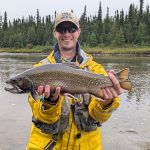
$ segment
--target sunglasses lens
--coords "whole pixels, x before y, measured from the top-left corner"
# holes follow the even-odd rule
[[[60,27],[57,28],[56,26],[56,31],[60,33],[63,33],[64,31],[64,29]]]
[[[73,33],[77,31],[77,27],[75,26],[66,26],[68,27],[64,26],[58,26],[57,28],[56,26],[56,31],[62,34],[63,32],[64,34],[67,30],[69,33]]]
[[[71,27],[69,31],[69,29],[67,30],[71,33],[73,33],[77,31],[77,29],[73,27],[72,28]]]

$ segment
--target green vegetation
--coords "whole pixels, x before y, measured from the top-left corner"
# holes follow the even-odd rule
[[[92,48],[86,52],[93,54],[132,54],[136,55],[141,54],[150,54],[150,47],[140,47],[132,48],[134,47],[130,48],[112,48],[106,47],[101,49],[99,48]]]
[[[98,14],[94,16],[87,16],[86,6],[85,4],[84,10],[80,18],[80,26],[82,31],[79,39],[81,46],[85,48],[85,49],[89,49],[89,47],[97,47],[91,49],[89,53],[149,53],[150,41],[150,14],[149,5],[146,6],[146,10],[143,9],[144,0],[139,0],[140,4],[138,7],[131,3],[128,10],[128,13],[125,13],[123,9],[121,11],[116,9],[114,17],[109,15],[109,8],[107,8],[107,13],[104,19],[102,17],[102,12],[101,1],[99,5]],[[4,12],[4,17],[0,16],[0,51],[19,52],[45,52],[49,51],[49,47],[55,44],[55,40],[52,33],[54,20],[56,13],[56,11],[54,15],[49,15],[45,17],[41,17],[38,9],[35,17],[31,15],[27,18],[18,19],[14,19],[13,22],[7,20],[7,11]]]
[[[36,47],[28,48],[30,47],[24,48],[16,48],[18,49],[14,48],[0,48],[0,52],[4,52],[15,53],[48,53],[54,48],[50,46],[34,46]]]
[[[87,53],[92,54],[132,54],[136,55],[141,54],[150,54],[150,46],[140,47],[132,47],[116,48],[106,47],[102,48],[96,47],[94,48],[86,47],[85,46],[80,48],[84,49]],[[31,49],[27,48],[14,49],[8,48],[1,48],[0,51],[1,52],[18,53],[50,53],[50,52],[53,48],[54,47],[46,46],[36,46]]]

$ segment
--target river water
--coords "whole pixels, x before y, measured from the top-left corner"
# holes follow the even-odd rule
[[[114,57],[94,57],[95,60],[105,66],[106,70],[114,69],[117,71],[126,67],[130,69],[130,78],[132,82],[133,86],[133,90],[129,92],[125,92],[120,96],[121,102],[120,107],[115,111],[114,111],[112,116],[107,122],[102,124],[102,130],[103,150],[150,150],[150,57],[131,57],[127,56],[121,57],[122,56],[117,57],[113,56]],[[24,150],[28,141],[30,131],[31,123],[31,116],[32,118],[31,110],[27,101],[27,94],[22,94],[18,95],[9,93],[4,90],[5,82],[8,78],[29,68],[35,63],[46,57],[40,54],[20,54],[0,53],[0,150]]]

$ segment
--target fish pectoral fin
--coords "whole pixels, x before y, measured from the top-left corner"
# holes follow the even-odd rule
[[[64,93],[64,96],[68,96],[72,98],[73,98],[74,102],[76,103],[80,103],[82,101],[80,99],[76,97],[71,94],[67,93]]]
[[[36,101],[38,97],[38,93],[37,95],[36,91],[32,92],[30,92],[31,95],[35,101]]]

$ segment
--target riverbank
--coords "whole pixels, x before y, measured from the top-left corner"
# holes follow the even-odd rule
[[[123,55],[121,54],[130,55],[146,55],[144,56],[149,55],[150,57],[150,46],[140,47],[134,46],[136,47],[131,47],[115,48],[106,47],[102,48],[98,47],[93,48],[85,47],[80,47],[83,49],[88,53],[90,54],[103,55]],[[53,47],[51,46],[36,46],[31,49],[27,48],[21,48],[17,49],[11,48],[2,48],[0,49],[0,53],[4,52],[13,53],[50,53],[51,50],[52,52]]]
[[[95,54],[113,54],[111,55],[115,54],[119,54],[118,55],[120,54],[124,54],[129,55],[127,54],[131,55],[130,54],[138,55],[142,54],[145,55],[150,54],[150,47],[128,47],[124,48],[126,47],[122,48],[112,48],[106,47],[104,48],[92,48],[89,50],[87,50],[88,53]]]

